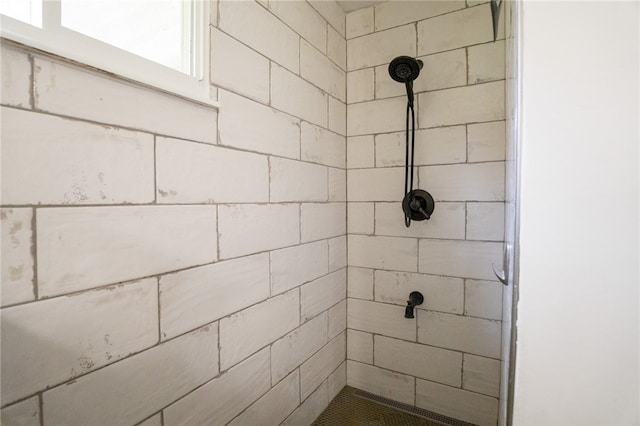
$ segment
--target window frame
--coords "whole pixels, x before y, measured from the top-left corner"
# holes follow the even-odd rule
[[[191,59],[194,75],[189,75],[67,28],[61,26],[61,0],[44,0],[43,5],[42,29],[4,15],[0,15],[0,34],[2,38],[71,60],[115,75],[128,80],[209,106],[219,108],[219,103],[216,98],[217,90],[209,83],[210,15],[209,1],[193,0],[193,20],[195,39],[195,51]]]

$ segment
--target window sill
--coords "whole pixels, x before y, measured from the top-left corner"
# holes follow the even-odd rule
[[[208,75],[204,75],[200,78],[190,76],[99,41],[65,29],[45,30],[29,25],[5,16],[0,16],[0,37],[23,46],[47,53],[75,63],[93,68],[131,83],[166,93],[209,107],[218,109],[220,105],[216,97],[216,89],[208,83]]]

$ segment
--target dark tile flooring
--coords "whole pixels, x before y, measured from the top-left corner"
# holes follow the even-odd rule
[[[357,389],[347,386],[339,393],[320,416],[314,421],[313,426],[443,426],[439,423],[433,422],[421,417],[383,405],[373,401],[354,395]]]

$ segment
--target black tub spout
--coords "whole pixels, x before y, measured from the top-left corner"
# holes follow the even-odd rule
[[[415,318],[414,314],[414,310],[415,306],[422,304],[424,300],[423,295],[419,292],[415,291],[410,293],[409,298],[405,311],[405,318]]]

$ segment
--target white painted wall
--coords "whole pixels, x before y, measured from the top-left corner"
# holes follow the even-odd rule
[[[639,406],[639,276],[638,272],[639,190],[638,162],[639,116],[639,2],[550,2],[528,1],[523,4],[522,27],[522,109],[520,298],[518,308],[518,336],[514,420],[516,425],[639,424]]]

